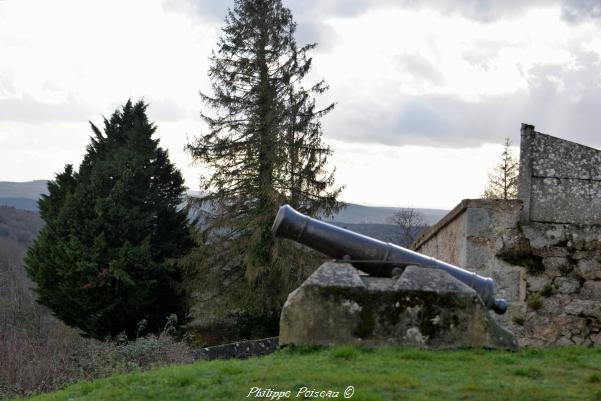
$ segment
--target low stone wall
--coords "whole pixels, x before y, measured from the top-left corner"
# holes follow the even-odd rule
[[[278,337],[272,337],[270,338],[244,341],[209,347],[199,348],[193,351],[194,357],[197,361],[199,359],[208,360],[218,359],[245,358],[269,354],[278,349]]]

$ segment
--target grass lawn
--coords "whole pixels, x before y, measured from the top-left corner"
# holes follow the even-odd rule
[[[189,400],[234,400],[271,399],[255,397],[256,392],[247,397],[253,387],[285,392],[279,400],[302,399],[345,399],[344,392],[349,385],[355,388],[351,399],[356,401],[405,400],[499,400],[507,401],[534,400],[548,401],[601,400],[601,348],[570,347],[545,349],[524,349],[518,352],[494,351],[474,349],[439,351],[387,348],[366,349],[351,347],[313,348],[299,347],[279,351],[269,356],[244,360],[199,362],[189,365],[168,367],[150,371],[117,376],[92,382],[80,382],[59,392],[36,397],[32,400],[161,400],[166,401]],[[339,392],[338,398],[327,397],[327,393],[309,393],[313,390]],[[304,395],[296,395],[304,387],[308,388]]]

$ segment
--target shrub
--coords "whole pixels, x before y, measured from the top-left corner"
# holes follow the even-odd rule
[[[123,335],[112,341],[101,341],[83,338],[74,330],[57,322],[46,336],[36,337],[24,330],[16,328],[9,332],[0,333],[0,400],[44,392],[54,391],[78,380],[91,380],[109,376],[115,373],[122,373],[138,370],[146,370],[158,366],[193,362],[193,356],[189,347],[182,341],[176,340],[166,329],[159,335],[149,335],[129,341]]]
[[[531,310],[536,311],[541,309],[543,305],[541,297],[538,293],[531,295],[528,300],[527,303],[528,306]]]
[[[541,296],[546,298],[550,297],[555,294],[557,289],[553,284],[549,283],[547,284],[546,284],[540,292],[540,294]]]
[[[193,245],[186,211],[179,208],[185,189],[181,174],[169,160],[168,154],[153,137],[156,127],[147,119],[145,103],[128,101],[121,109],[114,112],[110,119],[104,121],[104,132],[92,125],[93,136],[78,170],[69,165],[48,184],[49,195],[43,195],[38,203],[41,216],[45,224],[25,257],[27,272],[37,286],[38,301],[52,310],[55,316],[93,338],[114,337],[124,330],[130,338],[136,336],[136,322],[147,318],[149,331],[158,332],[165,318],[174,312],[183,318],[186,314],[184,296],[178,287],[181,283],[181,272],[175,260],[188,252]]]

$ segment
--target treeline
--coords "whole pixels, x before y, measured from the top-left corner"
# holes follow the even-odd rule
[[[147,115],[148,104],[129,100],[105,119],[102,127],[91,124],[91,138],[80,166],[67,165],[48,185],[48,193],[37,203],[44,225],[25,256],[25,269],[36,286],[37,300],[65,323],[96,339],[114,338],[123,333],[129,338],[160,331],[168,319],[175,319],[200,344],[278,335],[280,310],[286,298],[317,266],[318,255],[291,243],[274,239],[270,229],[279,206],[285,203],[310,216],[330,216],[341,207],[328,159],[332,152],[322,139],[321,118],[334,109],[334,103],[318,107],[315,98],[329,89],[324,81],[306,82],[313,63],[310,53],[317,44],[296,45],[296,26],[291,13],[279,0],[237,0],[228,12],[216,50],[212,53],[209,74],[213,91],[200,94],[205,106],[200,112],[207,129],[186,145],[191,159],[211,173],[200,177],[202,197],[190,200],[188,207],[196,210],[199,218],[191,224],[180,206],[185,194],[182,175],[154,136],[157,127]]]
[[[91,124],[91,138],[80,166],[68,165],[48,183],[48,192],[38,203],[42,226],[35,215],[20,214],[19,223],[7,218],[4,258],[8,284],[2,298],[10,301],[1,319],[0,374],[21,395],[23,388],[46,390],[76,379],[106,375],[124,365],[142,366],[181,361],[188,357],[180,342],[167,340],[163,334],[188,335],[196,345],[278,335],[280,310],[286,298],[319,264],[321,256],[294,243],[275,239],[270,230],[279,206],[286,203],[305,214],[327,218],[344,206],[337,200],[342,188],[334,186],[334,171],[327,163],[332,151],[322,139],[321,119],[335,108],[333,103],[319,107],[316,98],[328,89],[325,81],[307,82],[312,66],[311,52],[317,44],[296,45],[296,22],[281,0],[236,0],[227,15],[217,47],[210,57],[211,93],[201,93],[204,106],[201,115],[207,128],[186,146],[192,160],[210,173],[200,178],[202,196],[192,200],[182,209],[185,191],[182,175],[154,136],[157,128],[148,115],[146,102],[128,100],[98,126]],[[95,361],[92,366],[80,357],[86,354],[110,355]],[[142,354],[135,351],[139,340],[147,341]],[[408,242],[415,229],[409,227],[403,240]],[[51,317],[46,308],[69,327]],[[81,339],[78,334],[105,342]],[[27,287],[34,287],[36,302]],[[46,383],[47,388],[36,387],[36,383]],[[24,246],[29,245],[22,265]],[[189,214],[199,217],[191,223]]]
[[[26,327],[32,330],[44,325],[42,321],[49,315],[46,310],[38,305],[35,301],[35,297],[30,290],[32,283],[27,276],[23,267],[23,257],[29,245],[41,228],[42,222],[37,213],[25,211],[7,207],[0,207],[0,336],[7,332],[7,327]]]
[[[330,216],[341,207],[328,159],[332,152],[322,139],[321,118],[333,110],[334,104],[317,107],[316,97],[328,89],[324,81],[306,82],[313,63],[309,54],[317,44],[297,45],[295,40],[296,22],[280,0],[237,0],[227,14],[217,48],[210,58],[211,93],[200,94],[205,105],[201,113],[207,128],[186,146],[192,160],[211,173],[200,178],[202,195],[182,209],[186,188],[181,174],[155,136],[156,126],[149,117],[146,102],[128,100],[99,125],[91,124],[91,137],[82,161],[78,166],[69,164],[48,183],[48,193],[38,200],[39,216],[24,213],[0,222],[0,230],[5,226],[3,306],[1,321],[0,376],[20,395],[23,388],[49,389],[82,376],[72,372],[90,369],[79,356],[90,347],[106,344],[128,344],[144,338],[159,339],[167,327],[175,338],[186,333],[196,345],[277,335],[280,311],[287,295],[317,267],[320,256],[293,243],[275,239],[270,230],[279,206],[285,203],[310,216]],[[115,367],[93,372],[90,377],[101,376]],[[188,220],[192,208],[199,219]],[[105,342],[81,339],[79,334]],[[36,379],[48,388],[35,387]],[[106,366],[98,360],[93,366]]]
[[[42,221],[39,216],[38,213],[20,210],[10,207],[0,206],[0,238],[5,239],[13,240],[20,244],[23,249],[34,239],[42,225]]]

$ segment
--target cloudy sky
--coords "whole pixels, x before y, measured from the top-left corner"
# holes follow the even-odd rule
[[[341,199],[371,205],[451,208],[462,199],[481,195],[488,174],[498,159],[505,136],[518,146],[520,122],[533,123],[539,131],[595,147],[601,147],[599,128],[601,112],[601,1],[597,0],[404,0],[283,0],[298,22],[297,40],[301,43],[317,42],[311,80],[325,79],[331,90],[320,98],[320,103],[337,102],[336,109],[323,120],[325,141],[335,150],[330,165],[336,167],[338,184],[346,186]],[[53,177],[66,163],[80,163],[90,134],[88,120],[98,124],[129,98],[149,101],[149,117],[157,123],[162,145],[168,148],[172,159],[182,171],[191,190],[197,189],[200,169],[182,149],[188,140],[204,132],[198,114],[203,107],[197,92],[209,91],[208,58],[218,39],[225,12],[234,0],[0,0],[0,181],[23,181]]]

